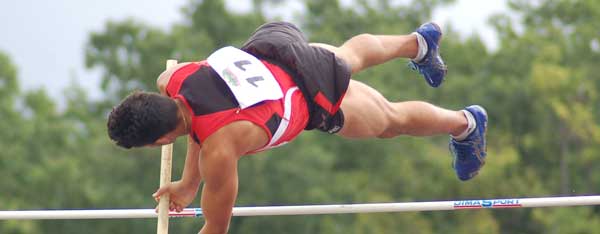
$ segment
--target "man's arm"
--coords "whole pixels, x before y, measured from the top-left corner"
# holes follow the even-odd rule
[[[188,137],[187,152],[183,171],[181,179],[184,183],[198,187],[202,181],[202,177],[199,168],[201,148],[200,145],[194,142],[192,138]]]
[[[202,154],[201,165],[201,173],[205,180],[202,192],[201,205],[205,219],[205,224],[200,233],[203,234],[223,234],[227,233],[233,207],[237,196],[238,186],[237,161],[239,157],[229,152],[207,152]]]
[[[237,162],[246,153],[264,146],[268,141],[268,137],[265,131],[256,125],[247,121],[239,121],[230,124],[222,128],[204,141],[200,161],[200,172],[204,181],[204,186],[202,191],[201,204],[206,223],[200,232],[202,234],[223,234],[227,232],[233,208],[238,190],[238,179]]]
[[[199,171],[200,145],[195,143],[191,138],[188,138],[188,145],[185,163],[181,179],[178,181],[170,183],[161,187],[152,195],[158,203],[160,197],[164,194],[170,194],[170,205],[169,203],[170,210],[174,210],[180,212],[191,203],[196,196],[200,184],[202,180],[202,177]]]

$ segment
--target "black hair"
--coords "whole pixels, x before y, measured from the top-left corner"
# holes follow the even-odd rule
[[[108,118],[107,127],[109,136],[118,145],[125,148],[138,147],[151,144],[164,135],[176,128],[178,120],[177,115],[177,106],[174,100],[168,97],[155,93],[135,91],[124,99],[120,104],[113,108]]]

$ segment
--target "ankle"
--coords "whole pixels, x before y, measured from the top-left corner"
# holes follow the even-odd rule
[[[462,121],[462,122],[459,127],[457,127],[454,131],[450,133],[451,137],[458,141],[464,140],[465,139],[474,131],[476,127],[476,123],[475,119],[472,114],[468,111],[462,109],[460,114],[465,121]]]
[[[418,47],[416,55],[412,60],[415,62],[421,62],[425,57],[428,51],[428,46],[426,41],[424,37],[420,34],[416,32],[414,32],[410,35],[415,35]]]

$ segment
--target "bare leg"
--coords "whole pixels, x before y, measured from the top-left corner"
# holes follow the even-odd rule
[[[428,103],[419,101],[398,102],[394,103],[388,101],[376,90],[358,81],[351,80],[347,93],[341,104],[341,108],[344,114],[344,125],[339,134],[342,136],[350,138],[368,138],[372,137],[389,138],[400,135],[425,136],[444,134],[460,135],[467,127],[467,121],[462,111],[453,111],[440,108]]]
[[[343,45],[338,48],[330,45],[318,43],[313,43],[310,45],[322,47],[334,52],[339,57],[345,61],[351,66],[353,75],[369,67],[383,63],[396,58],[413,58],[416,56],[418,48],[417,40],[415,35],[382,35],[360,34],[345,42]]]
[[[367,138],[372,137],[389,138],[404,134],[414,136],[428,136],[442,134],[458,135],[466,129],[468,124],[463,112],[444,109],[425,102],[415,101],[391,103],[374,89],[358,81],[351,80],[349,87],[341,105],[341,109],[344,113],[344,126],[338,133],[342,136],[350,138]],[[403,35],[397,36],[362,34],[352,38],[339,47],[324,44],[314,43],[313,46],[318,46],[330,50],[350,65],[354,74],[372,66],[383,63],[396,58],[412,58],[416,56],[418,47],[416,35]]]

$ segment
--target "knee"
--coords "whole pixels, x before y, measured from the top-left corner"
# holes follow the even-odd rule
[[[363,44],[370,44],[377,43],[378,41],[377,37],[375,35],[367,33],[361,33],[363,34],[359,34],[353,37],[352,37],[350,41],[356,42],[358,45]]]
[[[355,36],[349,40],[350,43],[353,50],[357,55],[357,56],[362,58],[367,59],[373,55],[378,54],[384,52],[384,49],[379,39],[373,34],[364,33]]]
[[[354,46],[355,50],[364,57],[370,57],[378,54],[385,53],[385,49],[382,44],[379,38],[372,34],[364,33],[355,36],[350,40]]]
[[[392,103],[387,102],[384,106],[384,111],[386,118],[386,126],[381,133],[376,136],[379,138],[392,138],[400,135],[404,135],[408,134],[408,130],[410,129],[411,119],[410,121],[409,116],[404,113],[396,108],[393,108]]]
[[[376,57],[375,55],[381,54],[383,52],[383,47],[381,46],[377,37],[371,34],[363,33],[365,34],[360,34],[353,37],[345,43],[344,43],[340,49],[345,56],[346,60],[350,62],[353,69],[353,71],[359,71],[369,66],[369,65]]]

